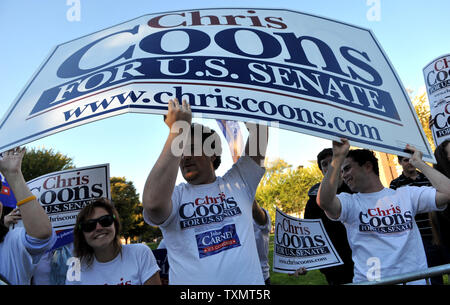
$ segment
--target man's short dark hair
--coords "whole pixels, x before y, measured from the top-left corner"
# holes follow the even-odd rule
[[[220,166],[221,162],[221,151],[222,153],[220,138],[218,134],[215,130],[201,124],[193,123],[191,125],[191,136],[195,134],[194,130],[196,129],[194,128],[201,128],[202,140],[202,146],[206,140],[207,139],[211,136],[213,136],[214,140],[211,144],[211,148],[214,149],[216,148],[216,144],[218,145],[218,149],[220,152],[220,154],[218,154],[213,162],[213,166],[215,170]]]
[[[322,171],[321,162],[321,161],[330,156],[332,157],[333,156],[333,152],[331,148],[325,148],[327,149],[323,149],[317,156],[317,163],[320,170]]]
[[[409,157],[406,157],[399,155],[397,156],[398,160],[399,163],[403,161],[402,160],[406,158],[407,159],[409,159]],[[412,155],[414,152],[408,149],[406,149],[403,151]]]
[[[373,170],[378,177],[379,175],[378,159],[375,156],[374,152],[367,149],[357,149],[355,150],[350,150],[348,154],[347,153],[347,158],[350,158],[354,161],[360,166],[364,165],[366,162],[370,162],[372,164]]]

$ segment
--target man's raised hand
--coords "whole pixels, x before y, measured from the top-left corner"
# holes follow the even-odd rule
[[[411,153],[412,153],[412,155],[409,160],[410,164],[414,166],[414,167],[418,167],[419,165],[419,163],[423,162],[422,157],[422,152],[415,148],[415,147],[408,144],[406,146],[406,150]]]
[[[192,114],[190,106],[191,105],[185,101],[187,100],[183,100],[181,106],[177,98],[168,101],[168,112],[164,120],[167,126],[171,129],[174,123],[178,121],[180,121],[187,122],[189,126],[190,126],[192,119]]]
[[[332,144],[333,154],[333,158],[339,158],[344,159],[347,155],[349,151],[350,147],[350,143],[349,143],[348,139],[344,138],[340,138],[341,142],[335,141],[334,140]]]
[[[21,172],[21,167],[22,159],[25,153],[25,147],[21,148],[17,147],[15,148],[7,151],[2,154],[2,157],[0,161],[0,171],[5,175],[12,174],[16,174]]]

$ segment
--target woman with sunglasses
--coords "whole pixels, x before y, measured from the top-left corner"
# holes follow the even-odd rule
[[[74,255],[79,261],[69,268],[66,284],[73,285],[160,285],[159,268],[156,260],[152,252],[148,246],[141,244],[134,244],[122,245],[120,241],[120,226],[119,215],[117,211],[109,200],[105,198],[101,198],[96,200],[91,204],[84,207],[78,215],[74,231]]]
[[[2,278],[11,284],[18,285],[29,285],[34,269],[44,253],[51,249],[56,240],[56,235],[52,227],[49,219],[46,213],[28,187],[22,174],[21,169],[22,160],[25,153],[25,148],[16,148],[3,153],[0,159],[0,171],[7,181],[17,201],[17,206],[23,222],[23,227],[19,227],[11,230],[4,224],[3,219],[0,220],[0,278]],[[0,217],[2,214],[3,207],[0,202]]]

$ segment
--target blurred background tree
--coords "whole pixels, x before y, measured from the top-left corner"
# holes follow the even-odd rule
[[[308,197],[307,193],[311,186],[321,181],[323,177],[321,172],[315,164],[306,168],[300,167],[293,169],[291,165],[280,159],[270,163],[266,168],[266,172],[261,181],[256,193],[255,198],[262,207],[269,211],[273,226],[275,219],[275,210],[273,204],[285,213],[301,217],[304,211]]]
[[[428,141],[430,144],[432,150],[434,151],[436,147],[432,136],[432,132],[429,127],[430,109],[429,103],[426,91],[420,92],[415,95],[413,90],[407,90],[410,96],[411,102],[412,102],[421,124]]]
[[[22,161],[22,172],[26,181],[29,181],[40,176],[50,173],[73,168],[75,167],[72,158],[69,157],[61,153],[53,151],[53,149],[39,148],[30,148],[32,149],[27,149]]]
[[[139,196],[132,181],[127,181],[125,177],[110,177],[111,193],[111,198],[115,205],[115,206],[119,213],[122,226],[122,235],[127,244],[132,241],[134,242],[151,241],[156,238],[160,238],[162,234],[159,228],[150,226],[144,222],[143,215],[143,206],[139,200]]]

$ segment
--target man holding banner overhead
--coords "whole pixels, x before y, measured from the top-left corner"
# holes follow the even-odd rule
[[[436,210],[444,210],[450,201],[450,179],[429,166],[423,161],[421,152],[409,145],[405,147],[413,153],[410,159],[410,163],[421,171],[430,181],[433,187],[419,187],[407,186],[395,190],[384,188],[378,175],[378,164],[373,152],[365,149],[349,150],[350,146],[348,139],[342,138],[340,142],[333,141],[333,157],[327,173],[322,182],[318,192],[317,203],[327,214],[329,218],[343,222],[346,228],[349,242],[352,252],[352,258],[355,264],[353,282],[380,280],[388,276],[400,275],[405,273],[427,269],[427,263],[425,253],[418,228],[414,220],[415,214]],[[336,195],[341,168],[344,181],[355,194],[343,193]],[[425,280],[413,281],[412,284],[425,284]]]
[[[143,193],[144,219],[148,224],[160,226],[168,251],[170,284],[264,284],[263,278],[254,238],[252,215],[252,205],[256,189],[265,171],[262,165],[267,145],[267,137],[258,137],[263,130],[260,126],[249,128],[249,139],[246,146],[245,155],[222,177],[216,177],[215,171],[220,164],[220,139],[216,132],[198,124],[191,125],[192,112],[188,103],[184,100],[181,106],[177,99],[169,101],[165,122],[171,130],[160,156],[148,176]],[[187,183],[174,186],[179,166]],[[256,144],[257,150],[253,151]]]

